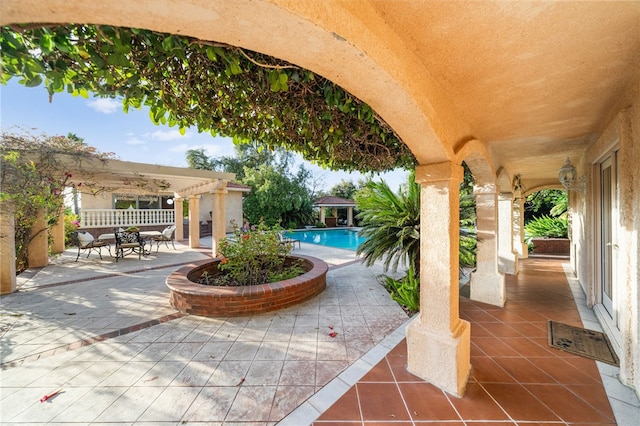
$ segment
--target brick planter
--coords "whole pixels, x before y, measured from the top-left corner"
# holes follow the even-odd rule
[[[249,286],[211,286],[194,283],[187,278],[190,274],[194,275],[213,264],[217,264],[220,259],[198,261],[176,270],[167,278],[166,283],[170,290],[170,303],[175,309],[188,314],[207,316],[240,316],[268,312],[280,309],[300,303],[316,296],[325,289],[328,266],[324,261],[313,257],[300,255],[288,257],[302,260],[303,268],[307,272],[297,277],[287,280],[273,283]]]
[[[555,254],[570,255],[570,240],[566,238],[543,238],[532,238],[533,248],[534,246],[532,253],[537,254]]]

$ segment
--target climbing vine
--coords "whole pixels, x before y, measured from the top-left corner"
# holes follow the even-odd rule
[[[47,228],[55,224],[64,208],[64,191],[68,188],[82,189],[82,184],[74,173],[90,175],[90,171],[83,169],[82,164],[83,160],[92,157],[106,162],[113,155],[109,153],[101,153],[80,140],[61,136],[36,136],[28,134],[16,134],[3,132],[0,141],[0,202],[10,203],[14,210],[16,257],[16,270],[21,271],[28,267],[28,250],[29,242],[38,235],[32,232],[42,212],[47,226],[38,232],[46,232]],[[59,154],[66,154],[66,159],[71,161],[60,161]]]
[[[26,87],[45,85],[51,98],[56,92],[67,91],[75,95],[113,97],[121,99],[125,110],[147,106],[153,122],[177,126],[183,133],[187,127],[194,126],[201,132],[263,142],[269,147],[280,146],[301,153],[305,158],[334,169],[369,171],[384,171],[399,167],[411,167],[416,160],[406,146],[372,108],[329,80],[289,63],[258,53],[219,43],[139,29],[86,25],[46,26],[13,26],[3,28],[0,37],[2,52],[2,84],[17,76]]]

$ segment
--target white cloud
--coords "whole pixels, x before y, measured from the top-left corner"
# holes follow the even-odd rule
[[[125,141],[126,144],[131,145],[145,145],[147,142],[139,138],[133,134],[127,134],[127,138]]]
[[[106,114],[110,114],[116,111],[120,107],[121,103],[115,99],[107,98],[100,98],[86,102],[88,106],[98,112]]]
[[[184,138],[188,138],[191,136],[188,132],[183,135],[181,135],[178,129],[172,129],[170,130],[156,130],[156,131],[144,134],[144,136],[149,138],[153,140],[162,141],[168,141],[180,139]]]

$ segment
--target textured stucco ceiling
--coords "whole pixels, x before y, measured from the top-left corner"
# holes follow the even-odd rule
[[[640,62],[640,2],[401,2],[375,1],[375,7],[386,22],[406,44],[411,46],[427,71],[450,97],[456,109],[469,123],[474,136],[486,144],[496,157],[498,164],[532,179],[544,179],[556,173],[564,156],[577,155],[603,128],[609,118],[608,113],[639,78]]]

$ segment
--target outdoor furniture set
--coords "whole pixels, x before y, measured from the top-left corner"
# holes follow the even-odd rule
[[[175,250],[174,238],[175,225],[167,226],[162,232],[156,231],[145,231],[127,230],[120,228],[116,228],[113,233],[99,235],[96,240],[88,231],[74,231],[72,234],[72,241],[78,248],[77,261],[82,251],[87,251],[87,259],[92,251],[97,252],[102,260],[101,250],[105,247],[108,251],[110,256],[114,257],[111,252],[111,240],[115,240],[115,258],[116,262],[127,255],[132,254],[138,254],[139,259],[150,254],[152,249],[153,243],[156,243],[156,254],[159,250],[160,244],[164,242],[167,247],[170,241]],[[149,245],[149,250],[145,249],[147,242]]]

